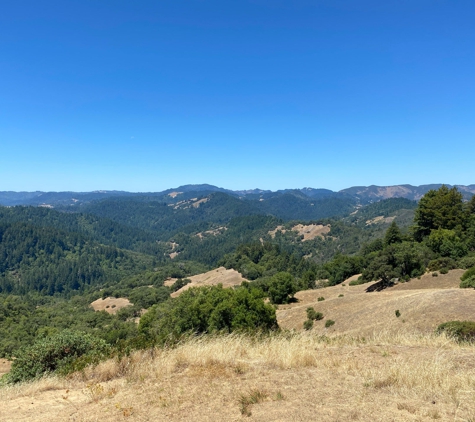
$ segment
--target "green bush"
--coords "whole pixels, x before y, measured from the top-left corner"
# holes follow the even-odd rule
[[[328,319],[330,320],[326,320],[325,324],[325,328],[328,328],[334,325],[335,323],[335,321]]]
[[[396,317],[399,318],[401,314],[399,310],[396,310],[395,313]]]
[[[173,343],[179,340],[183,335],[240,331],[265,331],[277,328],[275,309],[272,305],[266,304],[261,290],[250,287],[240,287],[236,289],[224,289],[221,285],[188,289],[178,297],[158,305],[154,305],[141,317],[138,332],[160,344]]]
[[[457,266],[455,262],[452,258],[446,257],[440,257],[438,258],[430,261],[428,265],[428,269],[431,271],[437,271],[443,268],[452,269],[456,268]]]
[[[467,256],[462,258],[457,261],[457,267],[460,268],[465,269],[469,269],[473,267],[475,267],[475,256]]]
[[[461,276],[461,280],[464,281],[467,279],[475,276],[475,267],[473,267],[464,272],[465,273]]]
[[[16,383],[41,377],[50,373],[56,372],[62,375],[81,369],[89,364],[99,362],[99,360],[109,355],[110,350],[104,340],[93,337],[92,335],[80,332],[65,330],[59,334],[36,341],[33,345],[20,349],[12,365],[11,370],[6,376],[6,383]]]
[[[438,277],[438,273],[437,272],[433,272],[432,275],[432,277]]]
[[[343,294],[339,294],[338,298],[339,297],[344,297],[344,295]]]
[[[319,320],[323,319],[323,314],[319,312],[316,312],[314,308],[310,307],[306,309],[307,315],[307,316],[309,320]]]
[[[324,301],[326,299],[324,297],[320,297],[317,299],[320,303],[320,301]]]
[[[306,330],[311,330],[313,327],[314,323],[313,319],[307,319],[303,324],[303,328]]]
[[[438,326],[437,331],[439,333],[445,332],[451,336],[455,337],[459,341],[475,341],[475,321],[449,321]]]
[[[446,268],[441,268],[439,272],[441,273],[439,274],[447,274],[449,270]]]
[[[460,282],[460,288],[475,288],[475,276],[474,276],[467,278]]]

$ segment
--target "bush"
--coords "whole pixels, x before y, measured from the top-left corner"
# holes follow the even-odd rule
[[[311,330],[313,327],[314,323],[313,319],[307,319],[303,324],[303,328],[306,330]]]
[[[464,269],[469,269],[473,267],[475,267],[475,256],[467,256],[462,258],[457,261],[457,267]]]
[[[224,289],[221,285],[188,289],[178,297],[158,305],[153,306],[141,317],[138,332],[160,344],[173,343],[179,340],[185,334],[198,334],[222,332],[268,330],[278,328],[275,313],[275,308],[271,305],[264,303],[262,291],[251,287],[240,287],[236,289]]]
[[[433,272],[432,275],[432,277],[438,277],[438,273],[437,272]]]
[[[6,376],[6,383],[15,383],[29,380],[41,377],[50,373],[58,372],[62,375],[81,369],[89,364],[97,362],[110,354],[110,350],[104,340],[96,338],[90,335],[85,333],[66,330],[56,335],[38,340],[33,345],[20,349],[12,365],[11,371]]]
[[[320,303],[320,301],[324,301],[326,299],[324,297],[320,297],[317,299]]]
[[[452,269],[456,268],[457,266],[455,262],[452,258],[446,257],[440,257],[438,258],[430,261],[428,265],[428,269],[431,271],[437,271],[443,268]]]
[[[401,314],[399,310],[396,310],[395,313],[396,317],[399,318]]]
[[[474,276],[467,278],[460,283],[460,288],[475,288],[475,276]]]
[[[450,321],[439,325],[437,329],[437,333],[445,332],[451,336],[455,337],[459,341],[475,341],[475,321]]]
[[[441,273],[439,274],[447,274],[449,270],[446,268],[441,268],[439,272]]]
[[[328,328],[334,325],[335,323],[335,321],[328,319],[330,320],[326,320],[325,324],[325,328]]]
[[[323,314],[319,312],[316,312],[314,308],[310,307],[306,309],[307,315],[307,316],[309,320],[319,320],[323,319]]]
[[[339,294],[338,298],[339,297],[344,297],[344,295],[343,294]]]
[[[464,272],[465,273],[461,276],[461,280],[464,281],[467,279],[475,276],[475,267],[473,267]]]

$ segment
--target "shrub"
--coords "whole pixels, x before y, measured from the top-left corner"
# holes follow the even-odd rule
[[[475,288],[475,276],[474,276],[467,278],[460,283],[460,288]]]
[[[326,299],[324,297],[320,297],[317,299],[320,303],[320,301],[324,301]]]
[[[456,263],[455,262],[452,258],[446,257],[440,257],[438,258],[430,261],[428,265],[428,269],[431,271],[436,271],[441,269],[442,268],[453,269],[457,267]]]
[[[399,310],[396,310],[395,313],[396,317],[399,318],[401,314]]]
[[[316,312],[314,308],[310,307],[306,309],[307,315],[307,316],[309,320],[318,320],[316,321],[323,319],[323,314],[319,312]]]
[[[330,320],[326,320],[325,324],[325,328],[328,328],[334,325],[335,323],[335,321],[328,319]]]
[[[464,269],[469,269],[473,267],[475,267],[475,256],[467,256],[462,258],[457,261],[457,267]]]
[[[275,308],[271,305],[264,303],[262,291],[254,288],[240,287],[236,289],[224,289],[221,285],[188,289],[178,297],[158,305],[152,306],[147,313],[142,316],[139,326],[139,332],[145,336],[155,340],[160,344],[178,341],[184,334],[198,334],[222,332],[268,330],[278,328],[275,313]]]
[[[89,364],[98,362],[103,358],[109,356],[110,350],[104,340],[96,338],[86,333],[65,330],[59,334],[41,339],[37,341],[32,345],[24,348],[19,351],[12,365],[11,371],[6,376],[6,383],[15,383],[29,380],[41,377],[50,373],[56,372],[63,375],[83,368]]]
[[[438,277],[438,273],[437,272],[433,272],[432,275],[432,277]]]
[[[446,268],[441,268],[440,270],[440,274],[447,274],[449,270]]]
[[[313,327],[314,323],[313,319],[307,319],[303,324],[303,328],[306,330],[311,330]]]
[[[464,272],[465,273],[461,276],[461,280],[464,281],[467,279],[472,277],[475,276],[475,267],[473,267]]]
[[[339,297],[344,297],[344,295],[343,294],[339,294],[338,298]]]
[[[475,321],[449,321],[438,326],[437,331],[439,333],[445,332],[455,338],[459,341],[471,341],[475,340]]]

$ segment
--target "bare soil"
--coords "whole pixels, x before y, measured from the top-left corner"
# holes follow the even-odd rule
[[[1,359],[0,357],[0,377],[4,374],[9,372],[11,367],[11,361],[5,360],[7,359]]]

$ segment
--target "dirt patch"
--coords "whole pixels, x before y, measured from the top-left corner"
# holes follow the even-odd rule
[[[282,225],[278,225],[274,230],[268,231],[268,234],[273,238],[275,238],[276,233],[279,231],[282,231],[280,232],[285,233],[286,231]]]
[[[394,216],[386,217],[382,216],[378,216],[370,220],[367,220],[366,223],[367,227],[369,225],[385,223],[392,223],[396,217]]]
[[[177,297],[184,291],[192,287],[197,287],[215,285],[222,284],[226,288],[232,287],[240,284],[244,281],[246,281],[238,271],[231,269],[227,269],[223,267],[219,267],[219,268],[211,271],[193,276],[187,278],[192,281],[177,291],[171,294],[172,297]]]
[[[172,192],[167,195],[170,196],[172,198],[174,198],[183,193],[184,192]]]
[[[215,236],[217,236],[221,234],[228,229],[224,225],[223,227],[219,227],[215,229],[209,230],[202,232],[196,234],[196,236],[202,239],[208,235]]]
[[[0,359],[0,377],[6,373],[8,373],[10,370],[12,362],[5,359]]]
[[[105,311],[110,314],[116,314],[118,310],[128,306],[134,305],[126,298],[118,298],[108,297],[104,299],[98,299],[90,304],[95,311]]]
[[[170,278],[164,281],[164,286],[169,287],[173,285],[178,279],[176,278]]]
[[[317,224],[305,225],[299,224],[294,226],[291,230],[296,232],[303,237],[302,241],[305,241],[314,239],[317,237],[323,238],[325,234],[329,233],[331,229],[330,225],[325,226],[323,225],[315,225]],[[279,231],[285,234],[287,230],[283,228],[285,227],[281,225],[272,230],[267,233],[274,239],[276,234]]]
[[[172,259],[176,258],[179,254],[179,252],[173,252],[169,254],[169,257]]]
[[[198,208],[200,205],[209,201],[209,198],[203,198],[199,200],[194,200],[196,201],[192,203],[192,205],[194,208]]]
[[[303,241],[311,240],[319,237],[323,238],[325,234],[328,234],[332,228],[328,225],[327,226],[321,225],[314,225],[316,224],[306,225],[298,224],[292,228],[293,231],[297,231],[299,234],[304,236],[302,240]]]

